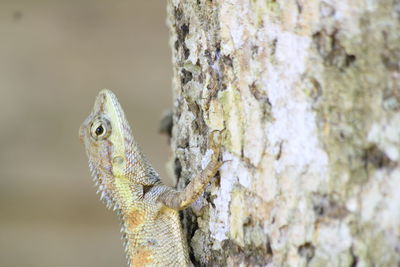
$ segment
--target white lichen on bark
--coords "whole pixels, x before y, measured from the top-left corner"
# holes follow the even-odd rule
[[[172,138],[173,160],[179,187],[183,187],[195,172],[200,170],[206,159],[208,135],[211,131],[225,129],[222,159],[226,161],[217,177],[190,211],[183,214],[194,263],[201,265],[340,266],[395,266],[400,264],[400,148],[400,3],[394,0],[374,1],[367,0],[347,1],[314,0],[266,1],[227,0],[223,1],[201,0],[196,1],[170,0],[168,4],[168,22],[171,32],[171,46],[173,53],[174,124]]]

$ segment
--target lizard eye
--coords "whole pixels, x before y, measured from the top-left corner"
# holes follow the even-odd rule
[[[98,137],[99,136],[103,134],[104,133],[104,129],[102,125],[100,125],[96,128],[95,133]]]
[[[94,120],[91,126],[91,136],[96,140],[101,140],[106,138],[110,135],[111,131],[111,126],[109,121],[103,118],[98,118]]]

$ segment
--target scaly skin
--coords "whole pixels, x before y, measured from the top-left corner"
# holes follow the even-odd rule
[[[203,192],[205,187],[222,164],[218,161],[219,147],[214,142],[214,136],[216,132],[212,133],[209,142],[213,153],[209,162],[205,169],[193,179],[182,192],[162,184],[157,173],[147,161],[132,135],[131,130],[123,111],[115,95],[110,90],[104,89],[98,95],[92,112],[81,126],[79,132],[80,138],[85,146],[92,176],[98,186],[101,198],[108,208],[113,208],[121,218],[122,224],[122,229],[129,266],[189,266],[190,263],[186,241],[181,229],[178,211],[187,207]]]

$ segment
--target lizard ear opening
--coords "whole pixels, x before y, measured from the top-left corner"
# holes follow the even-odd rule
[[[92,123],[91,126],[90,131],[91,137],[95,139],[96,140],[102,140],[110,136],[111,132],[111,125],[109,121],[107,119],[103,118],[95,118]]]

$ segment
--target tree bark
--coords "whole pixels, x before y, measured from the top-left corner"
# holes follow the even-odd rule
[[[193,263],[199,266],[264,266],[397,266],[400,262],[400,0],[357,0],[353,1],[313,0],[290,0],[286,1],[266,0],[168,0],[168,23],[170,30],[174,74],[173,81],[173,96],[172,165],[178,180],[178,188],[182,188],[205,165],[208,137],[211,131],[225,129],[222,158],[226,162],[201,197],[183,216]]]

